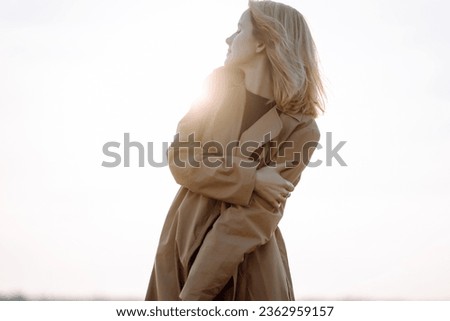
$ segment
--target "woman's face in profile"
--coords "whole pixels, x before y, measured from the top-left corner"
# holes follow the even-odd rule
[[[251,15],[249,9],[242,14],[238,24],[238,29],[236,32],[226,39],[226,44],[227,43],[229,47],[227,55],[225,62],[225,65],[232,65],[238,67],[243,67],[253,60],[253,59],[257,53],[257,48],[258,42],[253,34],[253,25],[251,19]]]

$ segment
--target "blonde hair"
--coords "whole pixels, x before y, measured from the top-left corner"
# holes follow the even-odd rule
[[[255,37],[266,44],[266,53],[271,65],[271,73],[273,85],[274,99],[280,109],[289,114],[301,113],[317,117],[319,113],[324,111],[324,91],[319,72],[316,48],[308,26],[303,16],[295,9],[287,5],[271,1],[255,1],[251,0],[248,5],[252,20]]]

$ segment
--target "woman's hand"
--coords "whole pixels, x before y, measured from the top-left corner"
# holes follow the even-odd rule
[[[281,202],[285,201],[286,199],[294,189],[294,185],[289,181],[283,178],[279,173],[285,168],[285,164],[280,164],[274,167],[264,167],[256,171],[255,192],[261,197],[271,204],[273,207],[278,208]]]

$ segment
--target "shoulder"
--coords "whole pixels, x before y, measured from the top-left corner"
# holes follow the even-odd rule
[[[301,135],[307,135],[311,140],[319,141],[320,137],[320,131],[314,117],[312,116],[299,113],[293,115],[281,112],[280,117],[283,123],[283,126],[286,131],[292,135],[296,136]]]
[[[204,81],[202,94],[198,102],[209,105],[211,104],[217,106],[225,102],[236,103],[236,100],[241,101],[245,99],[245,85],[243,73],[239,70],[226,67],[219,67],[212,72]]]
[[[206,79],[205,83],[208,88],[220,86],[221,87],[240,86],[244,85],[244,74],[238,69],[229,67],[221,66],[223,67],[216,68]]]

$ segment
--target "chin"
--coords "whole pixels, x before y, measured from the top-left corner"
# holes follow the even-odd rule
[[[238,67],[238,63],[237,65],[236,62],[231,59],[227,57],[224,62],[224,65],[227,66],[234,67]]]

